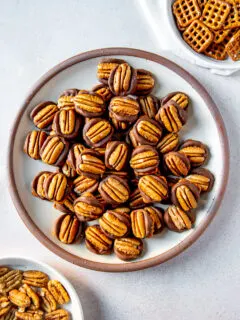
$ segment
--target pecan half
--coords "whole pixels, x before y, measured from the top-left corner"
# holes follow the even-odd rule
[[[60,96],[58,100],[58,108],[61,109],[69,110],[70,109],[75,109],[75,106],[73,100],[74,96],[76,96],[78,94],[79,90],[75,88],[73,89],[68,89],[63,92]]]
[[[70,316],[68,312],[64,309],[60,309],[56,310],[45,315],[45,320],[70,320]]]
[[[129,193],[130,193],[128,185],[126,181],[118,176],[110,175],[104,179],[100,182],[98,190],[101,195],[106,202],[115,205],[120,204],[126,202],[129,198]]]
[[[179,207],[183,210],[188,211],[197,207],[198,201],[200,197],[200,190],[196,185],[185,179],[182,179],[172,187],[171,194],[172,203]]]
[[[87,249],[96,254],[110,254],[112,250],[113,240],[108,237],[101,229],[99,225],[93,225],[86,228],[85,233],[85,242]]]
[[[137,188],[130,194],[129,201],[129,205],[131,209],[136,209],[141,208],[145,206],[145,201],[144,203],[143,198],[138,188]]]
[[[26,308],[30,306],[31,302],[30,298],[27,295],[27,294],[16,289],[14,289],[9,292],[9,300],[15,305],[22,308]]]
[[[79,134],[81,124],[81,120],[79,116],[78,117],[75,111],[70,109],[70,110],[63,109],[61,110],[55,114],[53,121],[53,125],[52,127],[56,134],[61,136],[65,138],[66,139],[72,139],[76,138]]]
[[[31,307],[33,307],[35,309],[39,309],[40,307],[40,299],[36,292],[27,284],[23,284],[20,288],[19,291],[25,293],[29,298],[31,302]]]
[[[0,267],[0,277],[4,276],[7,272],[9,272],[10,269],[8,267],[2,266],[4,267]]]
[[[133,133],[138,144],[144,145],[143,144],[156,146],[159,141],[162,135],[162,130],[163,132],[161,125],[156,121],[146,116],[141,116],[135,124],[133,128]]]
[[[9,271],[0,277],[0,295],[1,293],[5,295],[10,291],[20,286],[22,281],[22,272],[19,270],[11,270]]]
[[[115,97],[111,99],[109,107],[109,115],[110,117],[122,122],[123,121],[130,123],[134,122],[137,118],[140,110],[140,108],[139,104],[137,100],[131,97]]]
[[[113,128],[108,120],[99,118],[95,118],[88,121],[85,125],[83,129],[83,136],[85,141],[89,146],[94,147],[100,147],[106,144],[111,138],[114,132]]]
[[[164,220],[168,228],[173,231],[177,232],[181,232],[185,230],[191,229],[192,225],[192,223],[188,215],[180,208],[176,206],[172,205],[173,206],[168,207],[165,212],[164,215]]]
[[[40,271],[30,270],[23,272],[23,280],[22,282],[31,286],[38,287],[46,287],[49,280],[48,275]]]
[[[114,252],[117,256],[120,259],[125,261],[132,260],[137,258],[142,254],[143,250],[143,243],[141,239],[133,238],[134,237],[128,238],[124,237],[126,238],[116,239],[114,242]]]
[[[110,89],[107,85],[101,84],[99,84],[97,85],[92,88],[92,92],[94,92],[100,95],[104,100],[106,102],[110,101],[113,96],[113,95]]]
[[[103,84],[108,84],[108,80],[111,72],[112,70],[113,69],[120,64],[125,63],[125,61],[120,59],[119,59],[105,58],[107,59],[103,59],[98,63],[97,70],[97,76],[100,82],[105,83]]]
[[[121,63],[123,64],[118,65],[111,71],[108,82],[110,89],[114,95],[118,96],[122,96],[134,93],[137,83],[137,71],[130,66],[130,65],[126,63]]]
[[[154,234],[158,233],[162,231],[164,226],[163,219],[163,209],[154,207],[153,206],[149,206],[144,208],[146,212],[148,212],[152,220],[153,226],[153,232]]]
[[[126,206],[122,207],[118,207],[114,209],[111,210],[118,213],[121,213],[130,214],[131,210],[129,207],[124,207]]]
[[[143,198],[143,201],[146,203],[160,202],[168,197],[168,186],[165,178],[161,176],[147,175],[145,175],[139,179],[138,187]]]
[[[16,307],[12,305],[8,311],[8,312],[1,316],[0,319],[3,320],[15,320],[17,319],[15,315],[16,311]]]
[[[190,175],[185,178],[197,186],[201,191],[202,192],[209,192],[211,191],[213,187],[214,181],[215,180],[213,175],[208,169],[202,168],[197,168],[193,170],[192,170]]]
[[[61,216],[60,216],[55,223],[53,231],[53,233],[58,240],[65,244],[70,244],[74,243],[79,240],[82,235],[82,231],[83,229],[82,225],[78,219],[74,215],[70,214],[65,214]]]
[[[136,88],[134,92],[135,95],[146,95],[150,93],[153,89],[155,85],[155,80],[151,72],[148,71],[143,69],[137,69],[137,83]]]
[[[179,152],[187,156],[190,161],[192,167],[197,167],[202,165],[207,161],[209,154],[207,146],[202,143],[202,142],[190,139],[188,140],[186,140],[180,147]]]
[[[69,178],[73,178],[76,177],[77,173],[77,172],[66,163],[60,168],[60,172],[61,172],[66,176]]]
[[[34,130],[30,132],[29,132],[26,138],[24,145],[24,152],[31,158],[36,160],[41,159],[40,154],[40,150],[48,135],[43,131],[40,131]]]
[[[158,121],[163,125],[168,132],[178,132],[183,126],[187,121],[187,112],[178,105],[175,101],[171,100],[168,102],[160,108],[155,118]]]
[[[48,289],[44,288],[41,288],[40,291],[41,303],[41,307],[45,312],[49,313],[55,311],[57,308],[57,303],[54,298],[52,294],[50,293]]]
[[[176,102],[181,108],[186,109],[188,107],[189,103],[189,96],[182,92],[173,92],[165,96],[161,101],[161,105],[163,105],[167,103],[168,101],[172,100]]]
[[[103,213],[104,208],[101,202],[97,200],[95,196],[88,192],[87,192],[75,200],[74,205],[74,211],[76,215],[80,221],[91,221],[99,218]]]
[[[112,141],[108,143],[106,147],[105,158],[105,163],[106,167],[113,170],[120,171],[126,167],[128,156],[128,146],[125,142],[119,141]]]
[[[29,310],[26,312],[21,312],[19,311],[15,313],[16,319],[23,320],[42,320],[44,319],[44,315],[42,311],[38,310],[35,311]]]
[[[173,174],[177,176],[186,176],[188,173],[190,169],[190,162],[188,158],[183,154],[179,152],[175,152],[173,151],[164,155],[164,164],[166,168],[167,169]]]
[[[37,105],[32,111],[30,115],[30,117],[34,123],[36,127],[37,127],[40,129],[51,130],[53,119],[58,109],[57,105],[53,102],[49,101],[47,101]]]
[[[177,133],[170,133],[166,135],[160,140],[160,141],[157,146],[157,150],[161,153],[164,154],[169,152],[174,151],[176,150],[179,144],[179,137]]]
[[[45,181],[43,186],[44,188],[46,198],[51,201],[55,201],[59,202],[64,200],[65,196],[69,193],[69,189],[67,177],[62,173],[56,172],[57,173],[53,173],[47,177]]]
[[[94,117],[100,117],[104,113],[106,108],[104,99],[100,95],[95,93],[83,92],[84,93],[80,93],[74,97],[74,101],[75,107],[76,112],[85,117],[91,118]]]
[[[88,177],[84,175],[79,175],[73,182],[73,189],[77,194],[81,194],[85,192],[95,192],[98,188],[98,181],[95,179]]]
[[[48,289],[53,296],[57,303],[60,305],[66,304],[70,302],[70,298],[68,293],[62,284],[57,280],[50,280],[48,283]]]
[[[101,159],[101,155],[97,152],[93,150],[85,149],[81,154],[78,160],[78,164],[76,169],[78,173],[89,177],[94,179],[98,179],[104,172],[105,170],[105,166],[102,160]]]
[[[11,308],[11,304],[10,300],[6,297],[0,297],[0,319],[4,316],[9,312]]]
[[[77,197],[75,193],[74,192],[70,192],[64,199],[61,203],[55,201],[53,207],[54,205],[54,208],[62,212],[67,213],[74,213],[74,208],[73,204],[75,200]]]
[[[138,99],[138,100],[140,107],[142,113],[152,119],[155,119],[155,117],[159,109],[160,105],[159,100],[157,97],[150,95],[146,96],[140,96]]]
[[[69,148],[69,144],[63,137],[57,136],[48,136],[48,137],[45,141],[40,150],[40,154],[42,161],[46,163],[51,165],[60,166],[64,164],[66,156],[67,156]]]
[[[115,211],[113,211],[107,210],[99,220],[99,223],[102,230],[107,236],[113,239],[120,238],[125,236],[129,233],[131,225],[130,221],[130,217],[129,214],[123,213],[119,213]]]
[[[79,158],[81,153],[85,150],[85,148],[82,144],[78,143],[77,143],[73,145],[72,146],[69,151],[66,161],[66,162],[72,169],[76,170],[77,166],[77,162]]]
[[[38,197],[43,200],[47,200],[46,195],[44,187],[44,183],[47,178],[52,174],[52,172],[46,171],[41,171],[33,180],[31,186],[32,195],[36,197]]]
[[[133,235],[137,238],[141,238],[142,239],[147,237],[148,238],[153,237],[154,227],[153,221],[150,214],[144,209],[138,209],[133,211],[132,211],[130,215],[131,217],[131,222]]]
[[[153,172],[158,168],[159,164],[159,156],[157,151],[154,147],[147,145],[141,145],[143,146],[139,146],[134,149],[130,160],[130,165],[134,171],[136,175],[141,175],[148,174]]]

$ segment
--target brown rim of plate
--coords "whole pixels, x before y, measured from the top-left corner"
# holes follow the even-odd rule
[[[220,205],[226,188],[229,172],[229,147],[227,135],[223,120],[219,111],[214,102],[206,90],[195,78],[182,68],[173,62],[156,54],[136,49],[122,48],[110,48],[98,49],[78,54],[60,63],[51,69],[40,78],[34,85],[23,102],[20,110],[16,118],[11,131],[8,152],[8,165],[9,187],[10,193],[14,204],[17,210],[19,215],[30,232],[46,247],[60,257],[76,265],[90,269],[99,271],[112,272],[121,272],[134,271],[158,265],[176,256],[195,242],[205,230],[215,216]],[[56,75],[66,69],[78,63],[91,59],[110,55],[131,56],[149,60],[162,65],[178,74],[186,81],[198,92],[205,102],[215,121],[218,131],[223,154],[223,174],[221,178],[220,186],[216,196],[213,201],[206,218],[200,224],[194,231],[176,246],[161,254],[155,257],[140,261],[125,263],[121,263],[113,264],[96,262],[79,257],[68,252],[50,240],[38,227],[30,217],[21,200],[16,186],[13,168],[13,152],[15,137],[21,117],[31,101],[38,91],[51,79]]]

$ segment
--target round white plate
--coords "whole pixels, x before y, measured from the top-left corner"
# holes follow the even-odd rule
[[[225,188],[225,183],[228,176],[228,144],[225,129],[220,115],[214,103],[205,90],[192,76],[175,64],[157,55],[138,50],[122,48],[111,48],[109,49],[101,49],[81,54],[67,60],[54,68],[41,78],[33,88],[23,104],[22,108],[15,122],[9,148],[9,173],[12,198],[18,211],[24,222],[32,233],[46,246],[60,256],[74,263],[88,268],[105,271],[126,271],[140,269],[161,263],[178,254],[198,238],[213,218],[220,204]],[[189,110],[189,120],[180,134],[182,140],[189,138],[200,140],[209,146],[211,157],[206,167],[214,173],[216,180],[212,192],[202,198],[197,213],[195,227],[189,231],[178,234],[170,231],[166,231],[145,241],[145,252],[143,256],[134,262],[124,262],[120,260],[113,254],[108,256],[95,254],[88,251],[84,244],[64,245],[52,236],[52,227],[55,221],[61,213],[53,208],[52,203],[33,197],[31,193],[31,181],[42,170],[54,171],[56,167],[51,167],[27,157],[23,150],[24,139],[29,131],[35,128],[28,115],[35,105],[45,100],[51,100],[56,101],[63,90],[69,88],[90,89],[98,82],[96,76],[97,65],[102,56],[114,57],[124,59],[135,68],[147,69],[155,75],[157,83],[153,93],[158,97],[162,97],[172,91],[184,91],[190,96],[192,104]]]
[[[2,257],[0,260],[0,266],[7,266],[14,269],[19,269],[23,271],[32,270],[36,270],[41,271],[47,274],[50,279],[60,281],[66,289],[72,301],[62,307],[67,310],[71,313],[72,320],[83,320],[84,318],[83,312],[82,308],[81,303],[77,294],[71,283],[61,274],[53,268],[46,264],[39,261],[33,260],[29,258],[23,257]]]

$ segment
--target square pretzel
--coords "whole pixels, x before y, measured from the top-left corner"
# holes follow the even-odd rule
[[[204,23],[198,20],[196,20],[191,23],[191,25],[184,31],[183,36],[184,40],[197,52],[200,53],[206,50],[208,46],[212,43],[214,37],[213,34],[207,27]]]
[[[206,25],[213,30],[217,30],[221,29],[225,22],[229,14],[231,9],[231,5],[228,3],[224,1],[220,0],[209,0],[206,4],[204,8],[202,16],[202,20],[204,23]]]
[[[223,42],[224,40],[228,35],[230,33],[230,29],[225,29],[227,30],[221,29],[220,30],[214,31],[214,38],[213,42],[217,44]]]
[[[212,43],[204,52],[204,54],[214,59],[219,60],[225,60],[227,58],[227,54],[225,45],[223,43],[215,44],[217,43]]]
[[[201,11],[198,5],[197,0],[176,0],[173,5],[173,12],[175,16],[180,27],[185,28],[193,21],[201,16]]]
[[[226,51],[230,57],[233,61],[237,61],[240,60],[240,30],[238,30],[233,36],[230,40],[226,46]]]
[[[205,5],[207,2],[207,0],[198,0],[198,4],[201,10],[203,10]]]
[[[224,29],[230,29],[240,27],[240,4],[238,5],[236,5],[232,6],[229,14],[226,20],[224,25]]]

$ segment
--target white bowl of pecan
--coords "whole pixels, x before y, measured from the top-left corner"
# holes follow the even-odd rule
[[[80,320],[84,319],[82,307],[78,296],[75,290],[69,281],[61,274],[53,268],[44,263],[24,257],[4,257],[0,259],[0,319],[38,320],[52,320],[57,319],[68,320],[73,319]]]

